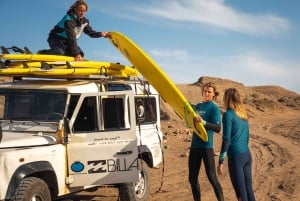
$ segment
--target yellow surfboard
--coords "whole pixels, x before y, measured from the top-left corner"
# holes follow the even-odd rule
[[[42,61],[44,62],[38,61],[27,61],[23,60],[21,61],[16,61],[9,63],[7,67],[10,68],[28,68],[26,67],[35,68],[40,68],[44,65],[42,64],[50,65],[48,66],[55,69],[64,68],[62,69],[71,68],[94,68],[101,69],[101,67],[103,72],[106,69],[123,71],[131,76],[136,76],[140,73],[135,68],[117,63],[114,63],[102,61],[94,61],[90,60],[82,61]],[[80,72],[85,72],[83,71],[77,71]]]
[[[31,72],[33,71],[37,69],[38,68],[1,68],[0,71],[0,75],[25,75],[33,73]]]
[[[69,68],[65,69],[55,69],[47,70],[37,69],[32,71],[31,74],[33,75],[37,75],[49,77],[60,76],[66,76],[71,75],[69,76],[78,75],[107,75],[119,77],[128,77],[128,74],[125,72],[121,70],[117,70],[109,69],[103,70],[99,68]]]
[[[44,62],[38,61],[32,61],[19,60],[8,63],[7,65],[3,64],[3,66],[0,70],[0,75],[12,75],[10,76],[16,75],[20,76],[21,75],[36,75],[50,77],[56,76],[60,76],[64,75],[65,76],[69,75],[73,77],[77,75],[102,75],[120,77],[128,77],[130,76],[135,77],[139,75],[138,71],[134,68],[116,63],[105,62],[99,61],[62,61],[56,62],[58,61],[42,61]],[[25,58],[23,57],[16,57],[19,58]],[[15,57],[9,57],[12,58],[17,58]]]
[[[160,94],[164,100],[170,104],[177,114],[183,119],[184,119],[188,127],[191,127],[203,141],[207,142],[208,138],[207,133],[202,123],[198,123],[194,122],[194,118],[197,114],[184,96],[181,92],[171,80],[153,60],[136,44],[123,34],[116,32],[111,32],[111,37],[110,41],[134,66],[156,89]]]
[[[39,68],[10,68],[8,69],[0,69],[0,75],[4,76],[41,76],[50,78],[63,76],[67,78],[69,76],[73,77],[77,76],[94,75],[101,75],[119,77],[124,77],[136,76],[136,74],[133,74],[124,70],[105,69],[97,68],[78,68],[52,69],[46,70]]]
[[[9,60],[22,60],[39,61],[74,61],[74,57],[58,55],[53,55],[35,54],[0,54],[0,59]]]

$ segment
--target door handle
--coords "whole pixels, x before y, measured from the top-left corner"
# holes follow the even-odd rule
[[[124,151],[122,152],[117,152],[118,155],[126,155],[134,153],[131,151]]]

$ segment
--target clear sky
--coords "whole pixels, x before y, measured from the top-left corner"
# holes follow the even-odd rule
[[[183,83],[194,83],[202,76],[211,76],[241,82],[247,86],[268,85],[278,85],[290,90],[300,93],[300,0],[139,0],[86,0],[89,6],[86,16],[90,21],[90,25],[97,31],[118,31],[126,35],[138,44],[167,74],[176,84]],[[32,52],[48,48],[47,37],[50,30],[64,15],[75,0],[0,0],[0,17],[1,21],[0,40],[0,45],[9,46],[29,47]],[[127,60],[115,49],[107,39],[94,39],[82,34],[78,42],[80,46],[84,51],[87,59],[99,60],[129,64]]]

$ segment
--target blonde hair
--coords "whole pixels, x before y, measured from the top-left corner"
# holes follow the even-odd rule
[[[209,87],[213,88],[214,94],[215,94],[213,98],[214,101],[216,101],[219,94],[218,90],[217,92],[217,88],[215,84],[216,83],[209,82],[207,83],[205,83],[202,87],[202,95],[204,90],[204,89],[208,87]]]
[[[235,88],[229,88],[225,90],[223,100],[224,98],[224,102],[226,109],[230,109],[234,110],[238,117],[239,117],[244,120],[248,120],[248,116],[245,108],[240,97],[240,95],[237,89]]]

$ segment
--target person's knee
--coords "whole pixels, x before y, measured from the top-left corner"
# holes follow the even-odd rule
[[[189,178],[189,182],[191,185],[195,185],[197,183],[197,179],[193,178],[195,177],[189,176],[188,180]]]
[[[52,48],[48,51],[52,54],[57,55],[66,55],[65,50],[64,50],[61,48],[53,47],[55,48]]]
[[[212,185],[216,185],[219,184],[216,174],[210,174],[208,177],[209,180]]]
[[[59,48],[58,48],[54,50],[56,54],[63,55],[65,55],[65,51],[63,49]]]

